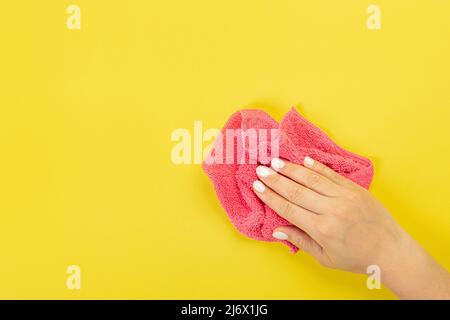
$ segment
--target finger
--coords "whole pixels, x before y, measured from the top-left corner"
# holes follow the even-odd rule
[[[269,188],[264,185],[261,181],[258,180],[253,183],[253,188],[258,198],[262,201],[279,215],[294,225],[300,228],[306,232],[310,234],[314,233],[316,223],[316,219],[318,215],[310,211],[298,206],[279,195]]]
[[[338,173],[327,166],[307,156],[304,159],[303,163],[305,167],[326,177],[335,183],[341,186],[348,187],[355,187],[356,185],[354,182],[346,178]]]
[[[262,182],[274,191],[286,199],[295,204],[318,214],[324,214],[332,210],[330,198],[326,197],[284,176],[265,166],[257,166],[256,173]]]
[[[330,179],[323,175],[319,172],[315,172],[303,166],[279,159],[280,158],[275,158],[271,160],[271,165],[274,170],[307,187],[323,195],[330,196],[334,196],[338,195],[339,190],[339,186]]]
[[[310,236],[302,230],[296,227],[292,226],[283,226],[275,229],[273,233],[273,237],[280,240],[286,240],[303,250],[311,255],[319,261],[322,261],[323,257],[323,252],[322,248],[318,242],[317,242]]]

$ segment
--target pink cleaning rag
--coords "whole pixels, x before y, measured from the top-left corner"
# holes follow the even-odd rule
[[[255,171],[258,164],[268,164],[272,156],[277,156],[271,147],[274,143],[279,146],[279,157],[301,165],[305,156],[310,156],[367,189],[373,179],[373,165],[370,160],[345,150],[332,141],[326,134],[303,117],[293,107],[284,117],[279,124],[266,113],[258,110],[244,110],[236,112],[230,118],[221,132],[222,139],[217,138],[214,146],[202,166],[206,173],[212,181],[219,200],[232,222],[239,231],[250,238],[265,241],[279,241],[272,237],[273,229],[291,224],[282,218],[260,200],[253,191],[252,184],[258,178]],[[239,133],[253,131],[257,136],[257,148],[266,151],[262,156],[254,152],[248,141],[248,135],[237,134],[231,146],[226,138],[226,132],[235,130]],[[239,143],[242,143],[245,161],[240,158],[235,158]],[[225,154],[229,147],[234,153],[234,161],[227,161]],[[283,241],[295,253],[299,249],[286,241]]]

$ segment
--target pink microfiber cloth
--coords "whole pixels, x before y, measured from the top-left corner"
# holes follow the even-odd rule
[[[279,241],[272,237],[273,229],[291,224],[278,215],[255,195],[251,184],[258,178],[255,171],[258,164],[268,164],[272,158],[277,156],[298,164],[302,164],[305,156],[310,156],[367,189],[373,179],[373,165],[370,160],[345,150],[332,141],[326,134],[303,117],[293,107],[284,117],[279,124],[266,113],[258,110],[244,110],[234,113],[230,118],[216,140],[214,146],[202,166],[206,173],[212,181],[218,198],[232,222],[239,231],[250,238],[265,241]],[[257,137],[257,145],[258,151],[254,150],[255,145],[250,145],[248,137],[252,134]],[[233,152],[234,159],[226,159],[227,149]],[[228,135],[231,131],[235,133],[234,139],[230,145]],[[282,241],[292,248],[293,253],[299,249],[286,241]],[[279,155],[273,154],[274,146],[278,146]],[[240,149],[244,155],[236,156],[239,151],[239,145],[244,146]]]

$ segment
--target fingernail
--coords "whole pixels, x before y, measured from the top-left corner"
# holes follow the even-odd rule
[[[258,181],[254,181],[253,186],[254,190],[260,193],[264,192],[265,188],[264,184],[261,182],[257,180]]]
[[[277,231],[273,233],[272,236],[277,239],[282,240],[287,240],[288,238],[287,234],[284,233],[279,231]]]
[[[304,159],[304,166],[308,167],[312,167],[313,166],[315,161],[311,158],[307,156]]]
[[[285,166],[285,165],[284,161],[278,158],[273,158],[271,161],[271,167],[275,170],[277,171]]]
[[[259,166],[256,168],[256,172],[259,177],[265,178],[269,176],[269,175],[273,173],[273,171],[269,168],[265,166]]]

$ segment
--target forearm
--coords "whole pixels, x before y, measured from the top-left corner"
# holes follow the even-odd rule
[[[450,299],[450,275],[448,271],[433,259],[428,252],[409,236],[405,236],[405,239],[399,248],[399,252],[388,258],[390,262],[385,264],[382,268],[382,281],[399,299]]]

